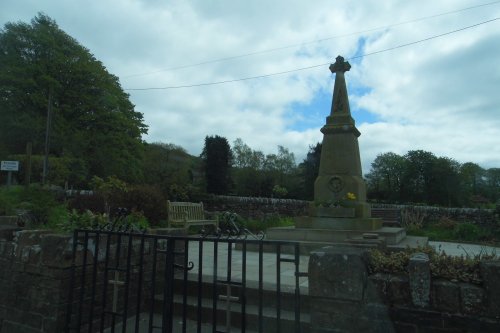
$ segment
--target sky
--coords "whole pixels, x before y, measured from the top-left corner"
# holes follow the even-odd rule
[[[60,28],[84,46],[116,76],[149,127],[145,141],[171,143],[184,147],[190,154],[200,155],[206,135],[222,135],[231,143],[239,137],[253,149],[275,154],[279,144],[294,153],[298,164],[303,160],[310,146],[322,141],[321,128],[330,112],[334,76],[327,67],[341,54],[353,67],[346,74],[351,112],[361,134],[359,141],[363,172],[367,173],[377,155],[388,152],[404,155],[410,150],[423,150],[464,163],[473,162],[485,168],[500,167],[500,1],[484,0],[422,0],[418,1],[388,0],[341,1],[255,0],[249,1],[214,0],[2,0],[0,4],[0,25],[19,21],[28,22],[41,11],[56,21]]]

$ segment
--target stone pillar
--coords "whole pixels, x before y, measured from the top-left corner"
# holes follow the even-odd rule
[[[426,307],[429,305],[431,284],[430,263],[428,255],[424,253],[416,253],[411,256],[408,266],[409,276],[409,282],[413,304],[418,307]]]
[[[381,332],[388,333],[395,331],[385,306],[370,301],[370,295],[376,294],[368,286],[368,272],[366,267],[364,250],[351,247],[336,247],[330,246],[311,253],[309,264],[309,293],[311,308],[311,333],[350,332]]]
[[[490,261],[485,261],[480,264],[481,275],[483,279],[485,291],[486,299],[487,310],[490,315],[500,320],[500,260],[492,260]]]

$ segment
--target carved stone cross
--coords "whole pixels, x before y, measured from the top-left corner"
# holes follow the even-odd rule
[[[126,285],[125,284],[125,281],[120,281],[119,278],[119,272],[117,271],[115,271],[114,275],[114,279],[110,280],[107,282],[113,285],[113,298],[112,311],[116,313],[117,309],[118,296],[119,288],[117,287],[122,286]]]

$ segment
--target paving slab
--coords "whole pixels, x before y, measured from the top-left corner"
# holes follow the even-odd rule
[[[500,247],[495,247],[491,246],[474,244],[453,242],[429,241],[429,245],[435,248],[437,251],[444,252],[449,255],[454,256],[473,256],[481,254],[495,254],[500,256]]]

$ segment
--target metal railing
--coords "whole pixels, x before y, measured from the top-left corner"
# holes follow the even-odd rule
[[[299,278],[306,275],[299,270],[300,259],[299,244],[294,242],[250,239],[228,235],[183,237],[114,230],[82,230],[74,230],[72,258],[66,324],[66,332],[212,332],[251,331],[264,332],[301,332],[301,307]],[[291,278],[282,276],[283,265],[293,265],[293,274]],[[264,257],[273,264],[264,266]],[[289,279],[283,284],[284,277]]]

